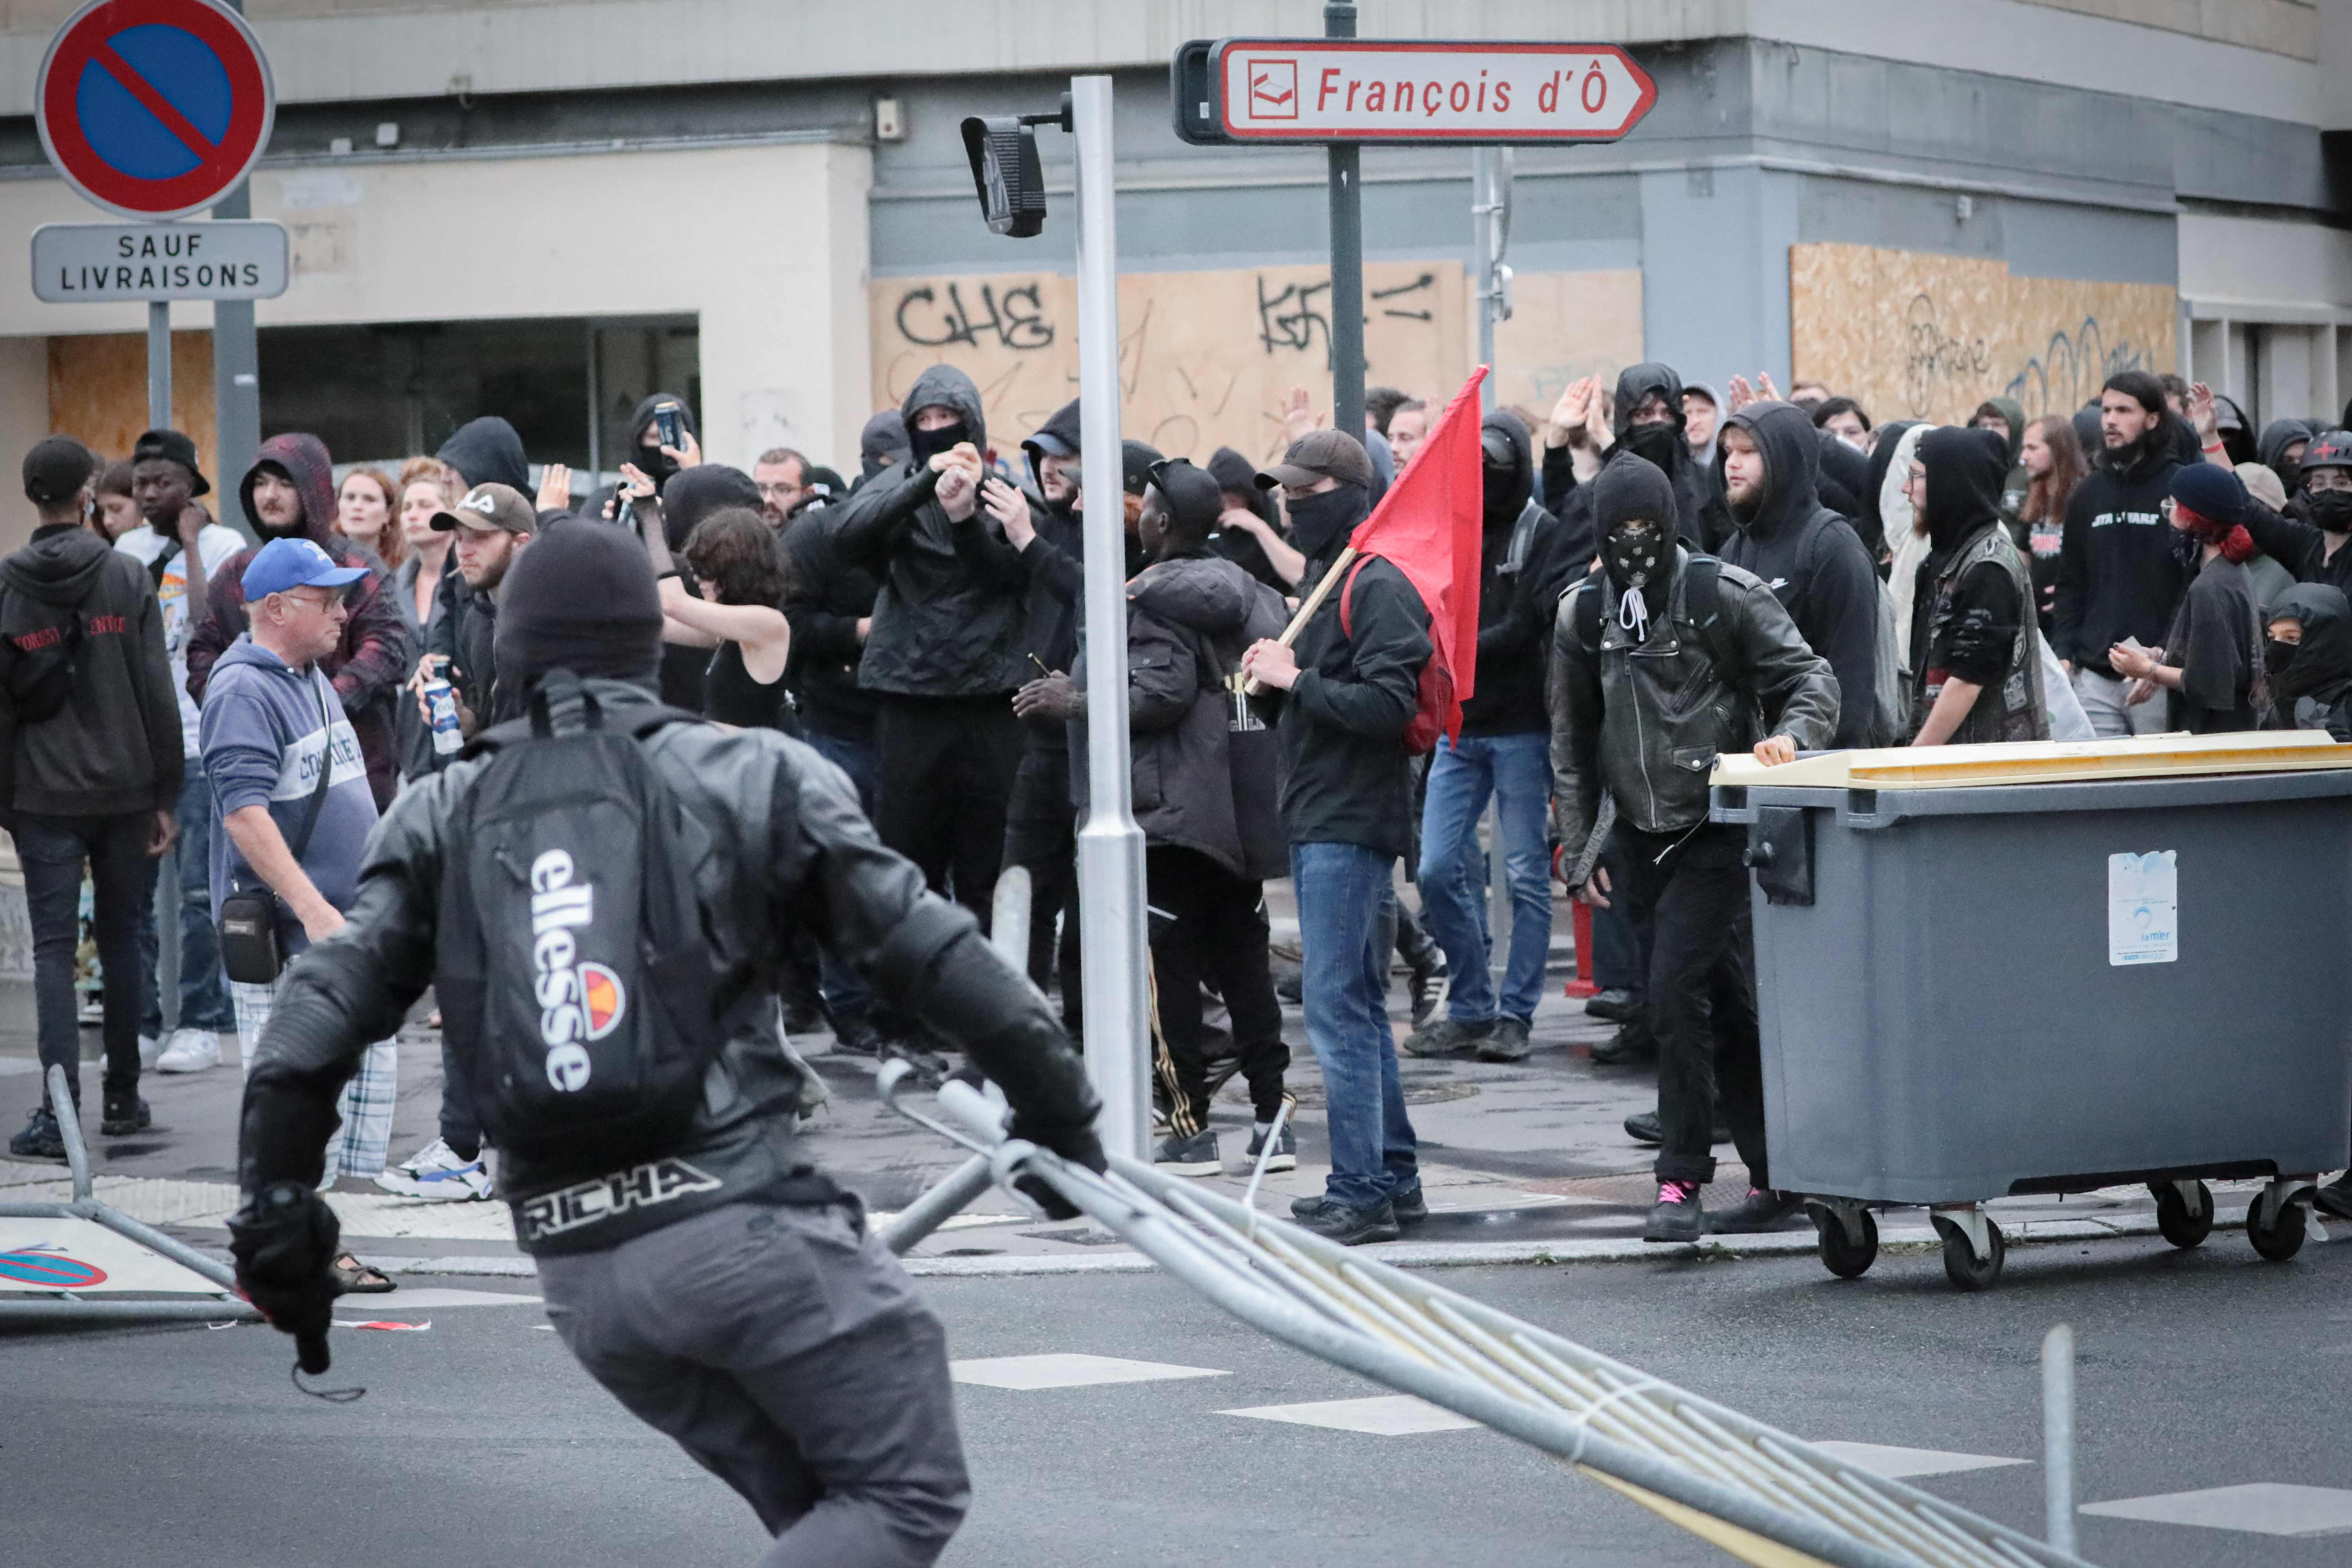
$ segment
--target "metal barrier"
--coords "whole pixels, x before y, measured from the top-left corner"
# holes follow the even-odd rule
[[[884,1072],[884,1099],[910,1118],[975,1151],[976,1156],[900,1216],[887,1240],[901,1254],[978,1191],[981,1171],[1003,1188],[1033,1176],[1198,1292],[1255,1327],[1322,1359],[1457,1413],[1547,1452],[1747,1563],[1778,1568],[1811,1563],[1846,1568],[1983,1568],[2082,1564],[2082,1560],[1900,1482],[1859,1468],[1790,1435],[1462,1296],[1134,1161],[1115,1157],[1101,1176],[1003,1133],[1003,1105],[954,1080],[938,1097],[949,1126],[899,1101],[905,1073]]]
[[[261,1314],[236,1293],[233,1270],[224,1264],[113,1208],[96,1198],[87,1152],[64,1068],[52,1065],[47,1079],[51,1105],[66,1108],[57,1120],[64,1141],[73,1195],[69,1202],[0,1202],[0,1217],[65,1218],[94,1222],[217,1285],[220,1296],[191,1299],[119,1300],[79,1297],[68,1292],[35,1300],[0,1300],[0,1323],[37,1323],[257,1320]]]

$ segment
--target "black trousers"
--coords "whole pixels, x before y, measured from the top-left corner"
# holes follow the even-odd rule
[[[1280,1108],[1289,1055],[1268,967],[1268,924],[1259,883],[1236,875],[1202,853],[1178,846],[1150,845],[1146,850],[1147,896],[1151,908],[1151,953],[1155,994],[1168,1058],[1159,1068],[1170,1102],[1170,1125],[1179,1135],[1191,1136],[1206,1125],[1212,1089],[1209,1063],[1202,1048],[1202,983],[1212,984],[1226,1005],[1240,1070],[1250,1089],[1256,1121],[1271,1121]]]
[[[1033,727],[1014,778],[1008,805],[1003,864],[1026,868],[1032,879],[1031,924],[1027,950],[1028,976],[1042,993],[1048,991],[1058,975],[1065,1024],[1075,1036],[1081,1032],[1081,954],[1075,855],[1076,807],[1071,794],[1069,752],[1057,735],[1043,739]]]
[[[1718,1101],[1754,1186],[1769,1186],[1764,1134],[1748,872],[1742,861],[1745,832],[1730,825],[1705,824],[1687,836],[1642,834],[1621,822],[1614,837],[1627,875],[1622,882],[1633,924],[1643,939],[1647,1018],[1659,1045],[1659,1110],[1664,1138],[1654,1167],[1658,1179],[1704,1184],[1714,1178],[1713,1133]]]
[[[134,1092],[141,1074],[137,1026],[150,980],[144,970],[139,935],[152,865],[147,851],[156,818],[151,810],[108,816],[48,816],[20,814],[15,834],[34,943],[37,1052],[45,1084],[48,1067],[64,1066],[77,1100],[80,1092],[79,1007],[73,984],[79,936],[79,902],[85,859],[91,871],[98,957],[103,973],[104,1090],[113,1095]]]
[[[964,698],[931,698],[880,693],[875,731],[876,827],[882,843],[915,862],[934,891],[955,899],[988,926],[994,884],[1003,858],[1008,799],[1024,747],[1024,737],[1006,694]]]

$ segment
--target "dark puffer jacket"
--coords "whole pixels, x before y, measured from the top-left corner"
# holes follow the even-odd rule
[[[1739,567],[1720,564],[1715,598],[1721,624],[1702,629],[1706,606],[1690,604],[1691,553],[1677,547],[1664,614],[1652,613],[1643,639],[1621,623],[1619,589],[1605,574],[1592,574],[1561,598],[1551,653],[1551,752],[1556,811],[1566,865],[1582,858],[1606,788],[1623,820],[1644,833],[1679,833],[1708,819],[1710,771],[1717,755],[1750,749],[1765,734],[1787,734],[1801,751],[1825,746],[1838,721],[1838,691],[1826,661],[1809,649],[1770,589]],[[1596,480],[1596,510],[1602,525],[1637,519],[1670,523],[1672,507],[1664,477],[1645,462],[1606,468]],[[1728,675],[1715,656],[1718,646],[1735,649],[1741,671]],[[1584,646],[1584,626],[1597,630],[1597,651]]]
[[[1279,636],[1286,619],[1280,597],[1231,561],[1204,554],[1167,559],[1149,566],[1130,584],[1128,651],[1133,812],[1149,842],[1186,847],[1206,855],[1240,877],[1264,877],[1267,868],[1247,866],[1236,810],[1229,751],[1231,700],[1223,679],[1238,669],[1242,652],[1258,638]],[[1070,726],[1074,800],[1089,798],[1084,720]]]
[[[935,498],[936,475],[910,461],[873,476],[844,503],[823,513],[834,546],[845,563],[874,574],[881,582],[859,669],[859,683],[866,690],[928,697],[1008,695],[1023,683],[1025,661],[1021,651],[1029,568],[995,521],[978,507],[964,522],[951,522]],[[919,408],[940,404],[960,411],[972,444],[986,451],[984,415],[977,388],[966,374],[940,364],[918,376],[901,408],[910,428]]]
[[[261,531],[251,498],[262,468],[274,466],[293,482],[299,499],[306,535],[341,566],[367,566],[368,574],[347,591],[348,617],[338,647],[322,661],[359,740],[379,809],[389,803],[396,784],[398,763],[393,705],[404,699],[400,689],[420,650],[375,556],[354,548],[332,529],[336,514],[331,458],[323,443],[310,434],[288,432],[263,442],[237,492],[249,523]],[[248,547],[226,561],[208,584],[206,618],[191,629],[186,652],[188,692],[201,705],[214,663],[248,626],[241,576],[257,551]]]

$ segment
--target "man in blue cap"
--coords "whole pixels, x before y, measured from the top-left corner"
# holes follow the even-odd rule
[[[357,736],[320,662],[338,647],[348,614],[344,590],[368,574],[364,566],[341,567],[308,537],[273,539],[255,554],[242,575],[249,627],[219,657],[205,691],[200,727],[201,759],[212,791],[211,888],[215,914],[231,892],[267,889],[276,897],[278,946],[289,957],[336,933],[357,890],[362,847],[379,816]],[[342,1123],[327,1152],[326,1174],[370,1177],[383,1169],[391,1130],[395,1058],[393,1040],[370,1046],[338,1105]],[[249,1071],[276,994],[275,984],[238,982],[231,977],[243,1063]],[[347,1289],[389,1290],[390,1280],[346,1258],[337,1263]]]

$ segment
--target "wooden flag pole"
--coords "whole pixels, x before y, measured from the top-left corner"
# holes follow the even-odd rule
[[[1342,550],[1331,567],[1299,607],[1277,640],[1285,647],[1293,646],[1296,638],[1341,580],[1358,556],[1358,550],[1351,545]],[[1244,689],[1246,695],[1256,696],[1264,689],[1263,683],[1253,678]]]

